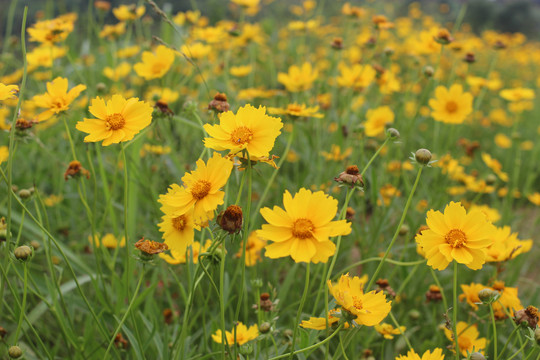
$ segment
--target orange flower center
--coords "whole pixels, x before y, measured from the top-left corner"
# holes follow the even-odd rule
[[[472,348],[473,344],[470,338],[463,336],[459,336],[458,334],[458,344],[461,352],[461,350],[473,349]]]
[[[192,196],[197,200],[199,200],[205,197],[209,192],[211,188],[211,183],[205,180],[198,180],[192,187],[191,192]]]
[[[502,281],[495,281],[492,287],[494,289],[499,291],[503,291],[505,288],[505,283]]]
[[[451,113],[455,113],[458,109],[458,106],[456,102],[454,101],[448,101],[446,104],[445,109],[446,107],[447,112]]]
[[[467,242],[467,238],[465,233],[461,230],[457,229],[451,229],[445,236],[445,241],[454,248],[459,248],[463,246]]]
[[[308,219],[300,218],[295,221],[293,225],[292,232],[293,236],[298,237],[296,238],[304,239],[311,238],[312,236],[312,232],[315,228],[312,222]]]
[[[155,74],[160,74],[162,72],[164,67],[163,64],[159,63],[156,63],[152,65],[152,73]]]
[[[118,130],[123,128],[125,124],[125,120],[122,114],[116,113],[115,114],[109,115],[106,118],[106,123],[107,127],[111,130]]]
[[[356,309],[360,310],[363,309],[363,303],[361,299],[355,296],[352,297],[353,301],[353,305]]]
[[[181,231],[185,229],[187,222],[186,216],[185,215],[181,215],[172,219],[172,224],[175,229],[179,231]]]
[[[253,135],[252,131],[248,128],[244,126],[240,127],[238,127],[232,132],[231,137],[231,141],[236,144],[242,145],[249,142],[253,137]]]
[[[55,98],[52,102],[51,107],[52,109],[61,110],[65,107],[65,104],[62,98]]]
[[[290,113],[296,113],[300,114],[302,111],[302,107],[300,105],[294,104],[289,104],[287,108],[287,111]]]

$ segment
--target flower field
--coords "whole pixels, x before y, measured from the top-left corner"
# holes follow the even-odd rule
[[[540,108],[535,96],[540,84],[540,41],[517,32],[477,31],[467,22],[468,2],[316,1],[246,0],[171,2],[83,1],[82,8],[52,1],[22,3],[11,0],[6,7],[0,59],[0,357],[8,359],[342,359],[347,360],[540,359],[539,284],[540,180]]]

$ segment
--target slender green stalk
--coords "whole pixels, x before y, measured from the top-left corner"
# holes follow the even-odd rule
[[[111,338],[108,345],[107,349],[103,358],[105,359],[109,358],[107,356],[109,353],[116,337],[125,321],[130,313],[134,303],[137,298],[138,293],[143,281],[145,272],[145,264],[143,264],[141,272],[135,291],[126,311],[118,325]]]
[[[267,359],[270,360],[274,360],[283,359],[289,356],[295,355],[304,352],[308,351],[313,350],[321,346],[330,341],[333,337],[337,335],[344,325],[344,323],[341,323],[331,335],[320,342],[312,345],[308,347],[294,351],[290,354],[285,354]]]
[[[28,278],[28,267],[26,261],[24,263],[24,276],[23,295],[22,302],[20,308],[19,320],[17,326],[14,339],[15,344],[17,344],[22,326],[24,314],[25,314],[25,310],[27,298]]]
[[[221,346],[221,358],[224,360],[226,355],[226,345],[227,341],[226,336],[225,311],[224,287],[225,264],[226,256],[223,256],[220,261],[219,285],[220,314],[221,330],[222,339]]]
[[[125,247],[125,259],[124,257],[125,265],[124,263],[125,269],[124,274],[126,289],[126,297],[129,298],[129,290],[130,268],[130,251],[131,247],[129,242],[128,233],[129,235],[128,226],[128,206],[129,192],[128,169],[128,165],[125,150],[124,144],[121,142],[121,150],[123,163],[124,175],[124,225]]]
[[[303,307],[306,299],[309,288],[310,272],[310,262],[308,262],[306,267],[306,271],[305,284],[304,290],[299,306],[295,320],[294,327],[292,342],[291,348],[291,352],[288,359],[292,360],[295,353],[294,349],[299,326],[299,322],[302,312]]]
[[[510,342],[510,341],[515,334],[519,329],[519,327],[515,327],[511,333],[508,337],[506,342],[501,351],[499,354],[499,356],[503,357],[502,356],[504,353],[507,347]]]
[[[371,257],[354,263],[344,268],[337,272],[338,275],[346,272],[351,269],[363,264],[371,262],[381,261],[383,257]],[[420,264],[422,264],[426,262],[426,260],[421,260],[409,262],[404,262],[391,259],[387,259],[386,262],[389,263],[400,266],[416,266]]]
[[[425,166],[421,166],[418,171],[417,176],[412,189],[410,193],[404,209],[399,223],[397,227],[393,237],[380,262],[374,273],[371,277],[369,282],[365,289],[368,291],[371,287],[376,279],[384,264],[397,238],[398,238],[399,232],[403,224],[412,200],[414,194],[418,185],[421,174],[424,167]]]
[[[489,304],[490,311],[490,315],[493,328],[493,342],[494,350],[493,359],[496,360],[497,360],[498,356],[497,345],[498,340],[497,335],[496,325],[494,313],[492,304]]]
[[[383,143],[377,150],[368,162],[363,169],[360,174],[362,176],[364,176],[365,173],[375,159],[391,138],[392,137],[388,136],[387,137]]]
[[[73,160],[77,160],[77,157],[74,144],[69,126],[67,122],[67,116],[64,114],[59,115],[61,116],[65,127],[66,133],[70,147],[73,159]]]
[[[394,325],[399,331],[401,335],[404,339],[408,347],[411,351],[414,350],[408,338],[403,331],[402,331],[398,322],[394,315],[393,316],[392,312],[389,312],[389,316],[394,324]]]
[[[343,355],[343,356],[345,360],[349,360],[346,354],[346,353],[343,343],[342,338],[340,333],[339,338],[340,347]]]
[[[521,348],[516,351],[513,355],[506,359],[506,360],[510,360],[516,357],[520,352],[524,350],[524,349],[527,344],[527,342],[525,342],[521,347]],[[532,352],[524,359],[524,360],[528,359],[532,353]],[[539,357],[540,359],[540,355],[539,353]]]
[[[456,360],[460,360],[460,351],[458,339],[457,326],[457,308],[458,304],[457,299],[457,289],[458,269],[458,265],[457,261],[454,261],[454,265],[453,288],[453,303],[452,316],[453,314],[452,323],[454,337],[455,355]]]
[[[430,265],[429,267],[430,271],[435,282],[437,286],[440,289],[441,297],[442,295],[443,305],[446,312],[448,309],[448,305],[447,300],[444,294],[444,290],[434,270]]]

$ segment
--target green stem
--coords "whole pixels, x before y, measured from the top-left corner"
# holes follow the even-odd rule
[[[421,174],[424,167],[425,166],[421,166],[418,171],[413,187],[410,193],[404,209],[399,223],[397,227],[393,237],[386,251],[383,256],[383,257],[375,271],[375,272],[371,277],[369,282],[365,289],[368,291],[371,287],[376,279],[384,264],[394,244],[398,237],[401,228],[403,224],[412,200],[414,194],[418,185]]]
[[[124,274],[126,287],[126,298],[129,298],[129,289],[130,267],[130,245],[128,237],[128,201],[129,193],[128,188],[129,184],[128,177],[128,167],[124,144],[121,142],[121,150],[123,163],[124,175],[124,225],[125,247],[125,270]]]
[[[448,309],[448,305],[447,300],[444,294],[444,290],[442,286],[441,285],[440,281],[439,281],[433,268],[429,266],[430,271],[434,280],[440,291],[442,297],[443,303],[446,312]]]
[[[19,319],[16,330],[14,340],[15,343],[18,343],[19,336],[21,329],[23,321],[25,310],[27,298],[28,276],[28,269],[26,261],[24,264],[24,278],[23,297],[22,302],[20,308],[20,314]]]
[[[524,351],[524,349],[527,344],[527,342],[525,342],[521,347],[520,349],[516,351],[513,355],[508,358],[507,360],[510,360],[517,356],[523,349]],[[531,351],[531,354],[528,355],[524,360],[528,359],[529,358],[532,353]],[[539,356],[540,358],[540,353]]]
[[[309,289],[310,269],[310,262],[308,262],[306,267],[306,271],[305,284],[304,290],[299,307],[297,312],[295,321],[291,348],[291,352],[289,355],[289,360],[292,360],[295,353],[294,349],[295,347],[295,343],[298,331],[299,323],[302,311],[307,295]]]
[[[129,315],[135,301],[140,288],[143,281],[145,270],[145,266],[143,263],[143,265],[139,279],[139,280],[132,298],[125,313],[113,334],[112,338],[111,338],[109,343],[105,354],[103,358],[106,359],[109,352],[113,344],[117,334],[118,334],[128,315]]]
[[[408,338],[405,334],[401,329],[399,324],[396,319],[392,313],[393,312],[389,312],[389,315],[396,328],[396,330],[397,328],[404,339],[409,349],[412,351],[414,350]]]
[[[504,353],[513,336],[519,329],[519,327],[515,327],[507,339],[507,340],[501,351],[499,355],[502,357],[502,356]]]
[[[341,323],[336,329],[333,334],[326,338],[320,342],[312,345],[308,347],[294,351],[290,354],[285,354],[267,359],[270,360],[276,360],[285,358],[288,356],[296,355],[297,354],[311,350],[313,350],[323,345],[329,341],[335,336],[336,336],[343,327],[345,323]]]
[[[72,154],[73,160],[77,160],[77,158],[74,143],[71,134],[71,130],[70,132],[69,126],[67,122],[66,115],[64,114],[59,115],[62,117],[69,143]]]
[[[455,354],[456,360],[460,360],[460,351],[458,339],[457,326],[457,304],[458,306],[457,299],[457,289],[458,269],[458,265],[457,261],[454,261],[454,265],[453,288],[453,307],[452,312],[453,316],[452,323],[454,338]]]
[[[364,176],[365,173],[370,166],[371,164],[381,151],[391,138],[392,137],[387,136],[387,137],[383,143],[377,150],[365,166],[360,174],[362,176]]]
[[[495,318],[492,304],[489,305],[490,310],[491,322],[492,322],[493,330],[493,338],[494,350],[493,359],[496,360],[497,360],[498,356],[497,347],[497,342],[498,342]]]

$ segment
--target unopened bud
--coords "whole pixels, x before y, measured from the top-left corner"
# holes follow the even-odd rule
[[[387,130],[387,134],[390,138],[395,139],[396,139],[400,138],[400,134],[398,130],[394,128],[388,128]]]
[[[14,255],[18,260],[25,261],[31,256],[33,251],[31,250],[33,249],[28,246],[25,245],[17,247],[14,251]]]
[[[489,288],[485,288],[481,290],[480,290],[478,294],[479,299],[485,304],[490,304],[494,302],[499,296],[501,294],[497,291]]]
[[[479,352],[475,352],[471,354],[470,359],[473,360],[486,360],[486,358]]]
[[[16,346],[11,346],[8,351],[8,354],[10,358],[15,359],[20,358],[23,354],[23,353],[20,347]]]
[[[259,331],[263,334],[268,333],[271,329],[271,324],[268,322],[263,322],[259,327]]]
[[[540,327],[537,327],[534,333],[534,337],[537,344],[540,345]]]
[[[424,76],[428,77],[432,77],[433,76],[435,71],[433,67],[428,65],[423,68],[423,72]]]
[[[30,190],[26,189],[23,189],[19,191],[18,196],[22,199],[26,199],[30,198],[32,194]]]
[[[426,149],[420,149],[416,151],[415,156],[416,161],[421,164],[426,165],[431,161],[432,155],[430,151]]]
[[[240,354],[244,355],[248,355],[252,353],[253,351],[253,345],[250,343],[246,343],[242,345],[241,345],[239,349]]]

